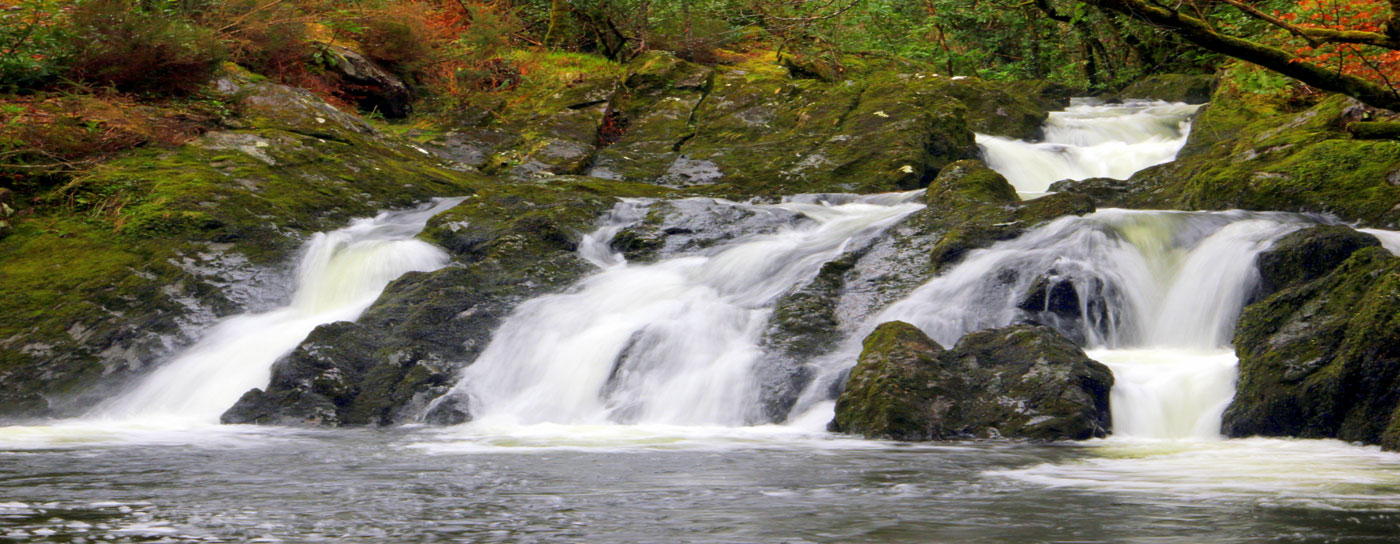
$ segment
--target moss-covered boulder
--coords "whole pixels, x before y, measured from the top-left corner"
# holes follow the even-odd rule
[[[1290,110],[1286,104],[1260,103],[1223,86],[1197,117],[1187,143],[1177,160],[1140,171],[1123,184],[1110,186],[1098,181],[1055,185],[1056,190],[1092,193],[1101,205],[1135,208],[1284,211],[1323,213],[1377,228],[1400,228],[1400,140],[1358,140],[1344,130],[1347,125],[1368,114],[1368,109],[1348,97],[1333,94],[1302,110]]]
[[[1339,267],[1317,280],[1288,288],[1245,308],[1233,338],[1239,358],[1240,376],[1234,400],[1224,414],[1223,429],[1228,436],[1283,436],[1313,438],[1334,438],[1400,449],[1400,259],[1377,246],[1357,250]]]
[[[1218,81],[1215,75],[1191,74],[1154,74],[1137,80],[1117,93],[1115,97],[1123,99],[1147,99],[1194,104],[1201,104],[1210,100]]]
[[[434,196],[470,195],[485,179],[445,168],[443,163],[300,90],[277,85],[232,68],[213,85],[235,109],[226,129],[208,133],[177,149],[141,148],[87,171],[66,185],[32,196],[26,216],[13,221],[14,232],[0,241],[0,282],[7,289],[0,305],[0,369],[0,416],[77,414],[187,344],[218,318],[251,309],[264,309],[288,295],[286,271],[306,236],[385,209],[411,206]]]
[[[1023,438],[1039,440],[1084,439],[1105,436],[1109,428],[1108,394],[1114,380],[1108,368],[1087,358],[1081,350],[1049,328],[1022,325],[969,334],[952,350],[944,350],[917,328],[901,321],[882,324],[865,339],[861,356],[838,400],[830,430],[869,437],[911,441],[969,438]]]
[[[1357,231],[1349,227],[1340,225],[1320,225],[1291,233],[1277,240],[1269,250],[1259,254],[1256,264],[1260,274],[1259,297],[1265,297],[1287,288],[1313,281],[1329,273],[1357,251],[1369,247],[1379,246],[1380,242],[1375,236]]]
[[[960,161],[947,166],[930,185],[923,198],[929,207],[912,218],[924,228],[943,230],[942,236],[932,250],[932,267],[937,270],[959,261],[968,251],[988,246],[995,242],[1015,238],[1031,227],[1056,217],[1091,213],[1096,209],[1092,199],[1079,194],[1067,193],[1054,194],[1028,201],[1021,201],[1012,186],[999,174],[978,161]]]
[[[496,327],[519,302],[567,287],[595,268],[577,255],[578,242],[621,197],[665,197],[666,191],[655,186],[593,179],[560,177],[548,182],[506,182],[482,187],[473,197],[433,218],[421,236],[447,249],[456,264],[434,272],[409,274],[390,284],[380,298],[355,322],[321,326],[289,356],[275,364],[270,385],[264,390],[252,390],[223,416],[224,422],[337,426],[342,425],[382,425],[410,422],[423,415],[428,402],[448,391],[458,371],[484,349]],[[455,421],[466,420],[466,414],[457,414]]]

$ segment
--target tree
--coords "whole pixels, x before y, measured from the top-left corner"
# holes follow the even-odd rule
[[[1158,2],[1154,0],[1083,0],[1070,8],[1085,5],[1137,19],[1174,33],[1203,48],[1261,66],[1320,89],[1346,94],[1374,107],[1400,111],[1400,0],[1302,0],[1285,12],[1269,10],[1264,2],[1248,0],[1187,0],[1172,2]],[[1053,18],[1073,18],[1072,12],[1059,9],[1047,0],[1037,0],[1037,4]],[[1256,27],[1238,24],[1241,19],[1254,21],[1275,32],[1261,34]]]

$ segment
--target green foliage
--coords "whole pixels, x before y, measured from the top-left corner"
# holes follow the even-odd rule
[[[47,85],[59,77],[68,52],[64,46],[68,41],[68,28],[58,23],[64,15],[64,6],[69,3],[55,0],[31,0],[15,8],[0,10],[0,92],[17,92]]]

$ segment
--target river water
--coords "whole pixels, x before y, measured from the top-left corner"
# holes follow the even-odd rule
[[[169,541],[500,542],[565,541],[616,542],[1258,542],[1393,542],[1400,513],[1400,457],[1322,441],[1241,441],[1238,451],[1177,445],[963,443],[910,445],[848,439],[784,428],[598,428],[591,432],[545,426],[507,432],[420,429],[305,431],[235,427],[143,432],[131,429],[51,431],[64,439],[0,430],[6,445],[0,461],[0,537],[22,541]],[[1265,461],[1253,458],[1262,447],[1275,454]]]
[[[579,249],[600,271],[563,293],[533,299],[512,313],[452,394],[466,397],[476,420],[457,427],[317,430],[215,425],[218,413],[248,388],[265,384],[269,366],[317,324],[357,316],[392,278],[410,270],[431,270],[447,263],[441,251],[412,239],[429,216],[452,202],[365,220],[309,241],[295,292],[286,308],[228,319],[144,382],[79,420],[0,428],[0,538],[18,541],[683,542],[1393,542],[1400,538],[1400,455],[1329,440],[1223,440],[1218,418],[1233,391],[1236,358],[1228,344],[1234,320],[1254,284],[1253,257],[1287,232],[1327,218],[1271,213],[1102,210],[1086,217],[1064,218],[966,257],[963,262],[858,323],[841,347],[808,363],[812,378],[779,425],[764,410],[765,326],[780,295],[812,278],[825,262],[869,242],[919,208],[918,192],[860,197],[802,197],[767,206],[700,199],[679,207],[766,219],[761,230],[701,249],[667,254],[653,264],[633,264],[608,250],[606,240],[641,216],[649,202],[625,201]],[[888,319],[906,319],[946,346],[972,330],[1005,325],[1030,316],[1020,301],[1037,280],[1065,285],[1078,307],[1035,315],[1079,341],[1115,372],[1113,438],[1075,443],[1037,444],[1001,441],[907,444],[854,439],[823,431],[831,416],[831,386],[853,362],[863,332]],[[1178,149],[1189,127],[1189,106],[1137,103],[1124,106],[1080,106],[1052,119],[1046,133],[1064,142],[983,144],[991,164],[1032,147],[1079,169],[1137,145],[1145,150],[1127,172],[1161,161],[1157,148]],[[1043,191],[1043,182],[1014,180],[1025,195]],[[1372,231],[1396,251],[1396,233]]]

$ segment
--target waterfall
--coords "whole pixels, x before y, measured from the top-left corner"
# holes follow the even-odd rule
[[[1078,100],[1066,111],[1050,113],[1044,127],[1045,141],[1036,143],[978,134],[976,140],[988,165],[1002,174],[1020,193],[1041,194],[1055,181],[1096,177],[1126,179],[1138,170],[1173,160],[1186,141],[1190,128],[1190,119],[1199,106],[1173,103],[1130,100],[1124,103],[1108,105]]]
[[[923,205],[913,201],[920,192],[833,199],[839,204],[807,197],[769,206],[706,201],[691,208],[740,207],[759,212],[772,208],[806,218],[769,234],[744,236],[702,251],[673,255],[653,264],[633,264],[607,250],[605,241],[622,226],[640,217],[635,200],[619,204],[603,227],[585,239],[580,253],[601,269],[566,292],[525,301],[507,319],[475,362],[466,369],[455,391],[467,394],[474,420],[515,424],[552,423],[586,424],[621,423],[746,425],[761,420],[756,365],[764,354],[759,342],[777,298],[816,275],[822,265],[840,255],[850,244],[869,239]]]
[[[447,254],[430,244],[414,239],[432,216],[461,202],[461,198],[439,200],[415,211],[385,212],[374,218],[357,220],[345,228],[327,233],[317,233],[305,244],[296,275],[296,286],[288,305],[268,312],[236,315],[218,323],[199,341],[150,374],[134,388],[96,408],[89,416],[106,419],[167,419],[217,423],[219,416],[246,391],[268,385],[272,364],[291,351],[318,325],[355,319],[375,301],[389,282],[410,271],[431,271],[448,264]]]
[[[859,339],[878,324],[898,319],[913,324],[949,348],[969,332],[1029,321],[1045,324],[1090,347],[1090,355],[1111,367],[1117,380],[1111,400],[1117,435],[1169,438],[1218,436],[1218,418],[1232,396],[1235,358],[1229,346],[1235,321],[1259,281],[1253,258],[1279,237],[1317,219],[1288,213],[1139,211],[1106,209],[1087,216],[1061,218],[1021,236],[969,254],[963,262],[925,284],[870,319],[842,350],[817,362],[822,374],[813,391],[840,378],[859,354]],[[812,406],[822,398],[809,394],[801,406]]]

